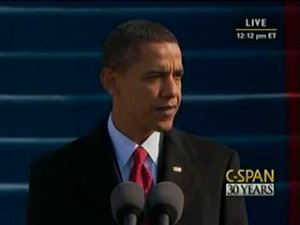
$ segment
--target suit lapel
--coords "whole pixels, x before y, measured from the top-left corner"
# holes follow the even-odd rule
[[[185,207],[188,203],[189,195],[194,184],[195,178],[194,180],[195,173],[190,161],[195,157],[196,157],[196,153],[193,148],[191,144],[186,140],[184,136],[175,129],[172,129],[171,132],[164,134],[163,139],[163,144],[162,153],[159,160],[159,171],[158,182],[163,181],[169,181],[173,182],[179,186],[182,190],[184,194],[185,198]]]

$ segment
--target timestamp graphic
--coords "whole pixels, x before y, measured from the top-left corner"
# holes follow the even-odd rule
[[[277,37],[277,33],[278,29],[274,27],[268,27],[267,20],[267,18],[246,18],[244,21],[244,27],[241,27],[235,28],[236,36],[237,39],[242,40],[257,40],[255,41],[262,40],[275,40]]]

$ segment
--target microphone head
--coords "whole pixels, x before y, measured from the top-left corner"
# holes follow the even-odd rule
[[[111,204],[112,214],[114,218],[118,223],[119,224],[123,224],[124,218],[127,215],[131,213],[136,215],[139,220],[142,216],[145,203],[145,195],[143,190],[140,186],[133,182],[129,181],[130,182],[125,182],[121,183],[114,188],[111,194]]]
[[[161,214],[167,214],[169,217],[170,225],[173,225],[177,223],[181,217],[183,212],[184,199],[184,195],[182,191],[176,184],[171,182],[166,181],[157,184],[151,191],[149,195],[148,202],[148,212],[155,225],[157,224],[157,220]]]

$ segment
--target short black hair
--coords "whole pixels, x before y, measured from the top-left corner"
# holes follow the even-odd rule
[[[159,23],[153,22],[146,20],[130,20],[119,25],[109,34],[104,43],[103,50],[102,66],[112,68],[116,70],[126,70],[136,59],[128,55],[129,51],[132,47],[136,47],[138,44],[146,42],[161,43],[178,43],[178,41],[174,34],[165,27]]]

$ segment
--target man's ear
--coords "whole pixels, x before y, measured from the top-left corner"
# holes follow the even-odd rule
[[[108,67],[105,67],[101,70],[100,75],[100,80],[105,90],[113,97],[118,95],[119,94],[119,90],[118,79],[120,74],[116,74],[118,73],[112,69]]]

